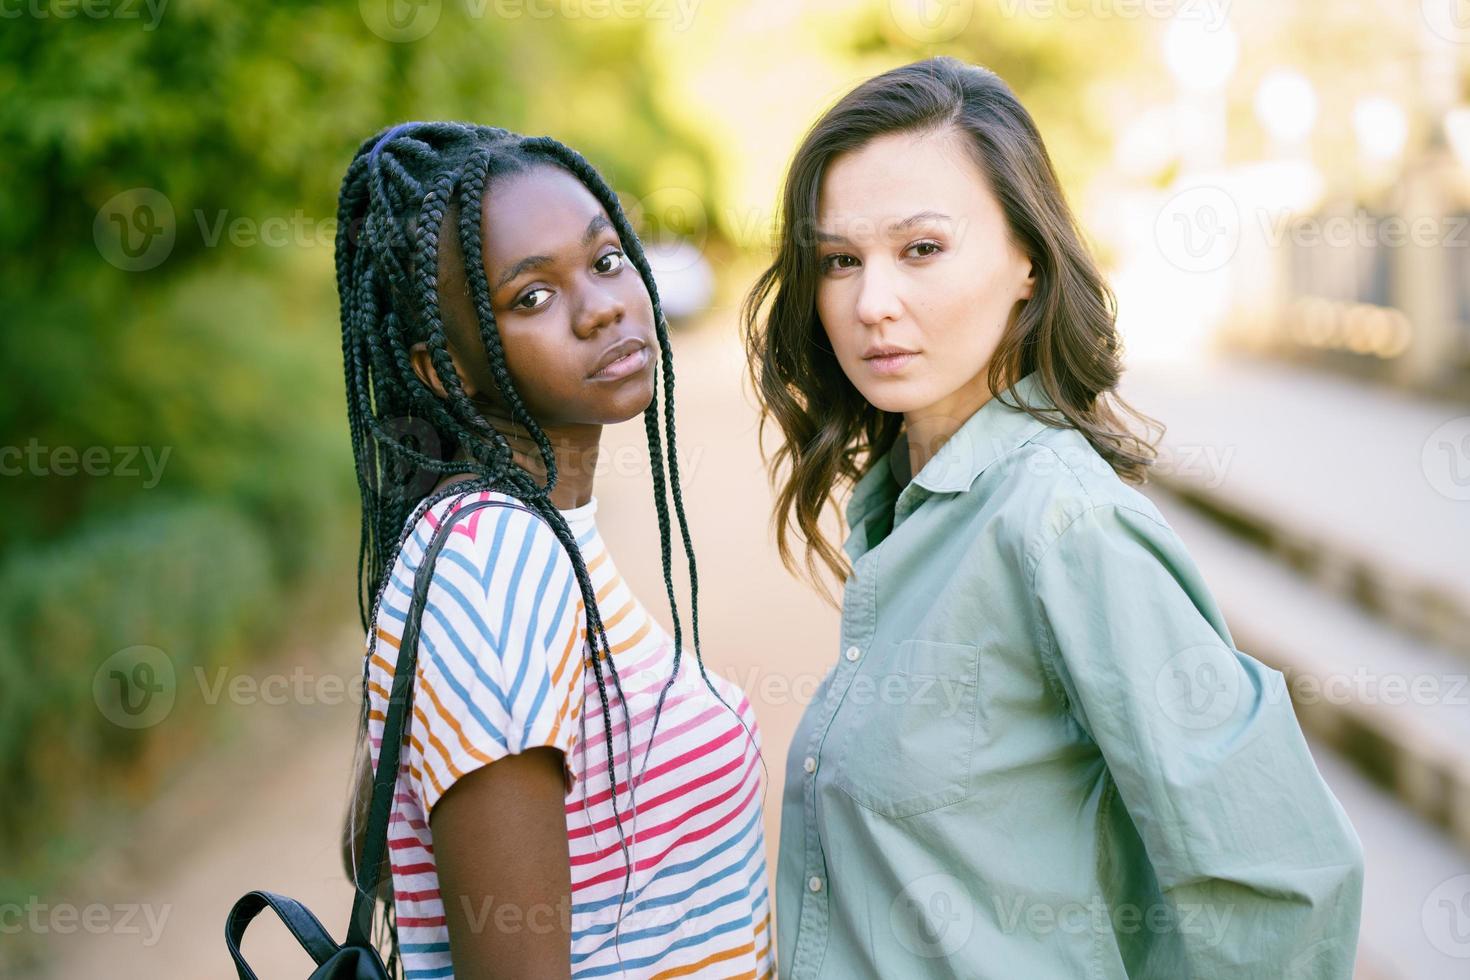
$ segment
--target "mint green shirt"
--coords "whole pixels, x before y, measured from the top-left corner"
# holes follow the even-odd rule
[[[1223,618],[1183,545],[1149,500],[1120,480],[1077,430],[1047,426],[995,398],[973,415],[911,481],[905,439],[858,482],[846,510],[853,572],[845,584],[839,655],[805,712],[791,744],[783,798],[777,889],[778,961],[782,980],[954,977],[988,980],[1342,978],[1353,973],[1364,865],[1357,835],[1313,763],[1279,673],[1236,649]],[[1015,387],[1033,406],[1050,407],[1033,373]]]

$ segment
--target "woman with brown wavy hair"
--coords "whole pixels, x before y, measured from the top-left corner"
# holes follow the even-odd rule
[[[794,980],[860,977],[1105,978],[1350,977],[1363,883],[1361,844],[1314,766],[1279,673],[1238,650],[1193,561],[1153,504],[1138,491],[1155,451],[1125,420],[1146,422],[1116,397],[1122,358],[1111,293],[1080,235],[1033,120],[993,72],[941,57],[894,70],[861,84],[820,118],[798,150],[785,184],[778,253],[745,302],[748,360],[765,411],[786,437],[769,462],[779,489],[775,521],[782,558],[795,571],[790,538],[799,533],[811,577],[823,566],[843,581],[840,654],[799,724],[788,759],[777,886],[779,975]],[[821,515],[847,489],[845,559],[823,534]]]

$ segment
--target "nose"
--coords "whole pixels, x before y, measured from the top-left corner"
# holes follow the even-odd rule
[[[594,280],[585,287],[582,294],[582,301],[575,318],[573,329],[581,339],[587,339],[603,328],[620,322],[625,316],[625,304],[620,296],[604,283]]]
[[[893,272],[879,263],[870,262],[862,268],[856,307],[856,316],[863,325],[874,325],[898,319],[902,312],[902,304],[897,290]]]

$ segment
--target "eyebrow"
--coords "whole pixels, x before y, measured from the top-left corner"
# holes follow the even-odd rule
[[[491,293],[497,292],[514,279],[528,271],[546,266],[554,262],[551,257],[543,255],[531,255],[521,259],[502,274],[492,286]],[[581,238],[581,245],[585,247],[593,242],[599,232],[612,226],[606,215],[599,213],[591,219]]]
[[[903,231],[923,222],[932,220],[947,221],[951,220],[949,215],[932,210],[925,210],[916,213],[900,221],[894,222],[888,226],[888,232]],[[823,242],[831,242],[844,243],[848,240],[843,236],[818,229],[816,233],[817,240]]]

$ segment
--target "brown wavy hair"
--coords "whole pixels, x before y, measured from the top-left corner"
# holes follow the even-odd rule
[[[903,415],[876,409],[849,382],[828,344],[817,313],[816,293],[820,271],[814,234],[821,183],[831,161],[885,134],[953,129],[964,136],[1003,211],[1011,238],[1032,262],[1037,277],[1033,293],[1007,327],[988,366],[987,378],[993,397],[1033,370],[1060,415],[1025,404],[1015,406],[1048,424],[1078,429],[1121,478],[1143,484],[1163,426],[1126,405],[1115,393],[1122,369],[1115,299],[1082,237],[1034,121],[1007,85],[991,70],[940,56],[894,69],[864,82],[841,99],[817,121],[798,148],[783,187],[775,258],[743,301],[742,322],[749,371],[761,404],[761,436],[773,418],[785,437],[775,454],[763,455],[773,487],[779,485],[774,521],[782,561],[793,574],[800,574],[791,550],[792,524],[804,540],[806,574],[830,603],[837,604],[819,572],[819,561],[842,582],[851,573],[844,554],[818,527],[822,512],[888,452],[902,431]],[[1138,436],[1124,422],[1125,415],[1143,423],[1150,434]]]

